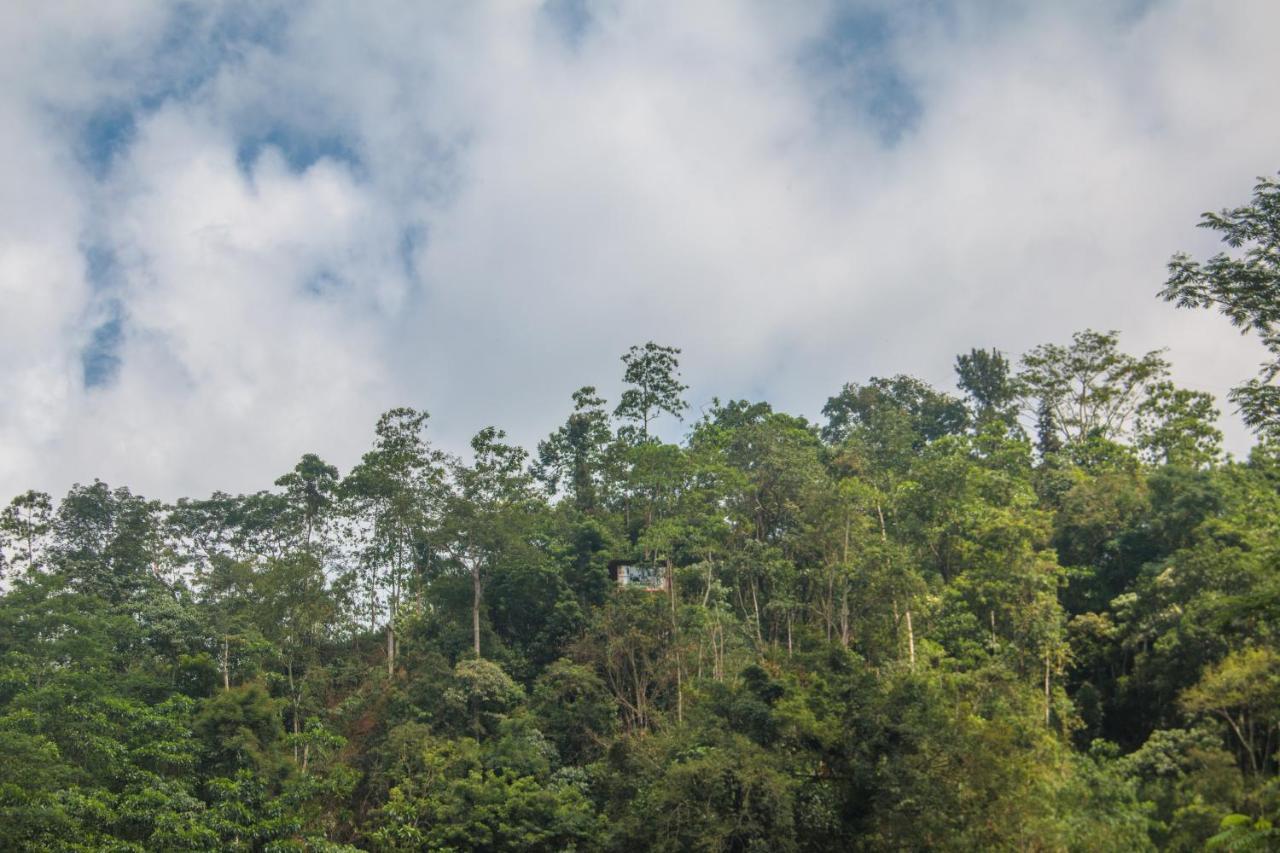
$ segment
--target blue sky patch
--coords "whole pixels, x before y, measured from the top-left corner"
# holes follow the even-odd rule
[[[427,239],[427,228],[421,224],[413,224],[402,230],[398,246],[398,252],[404,273],[412,282],[418,279],[416,258],[420,249],[426,245]]]
[[[302,173],[321,159],[330,159],[345,165],[354,173],[359,174],[363,169],[362,161],[357,151],[346,141],[335,135],[311,135],[280,126],[262,133],[248,135],[242,138],[237,149],[237,162],[240,169],[247,177],[252,171],[253,166],[266,148],[274,148],[279,151],[290,169],[296,173]]]
[[[141,103],[150,110],[169,99],[183,99],[214,77],[224,64],[241,60],[248,51],[258,48],[277,52],[284,47],[288,31],[289,17],[285,4],[231,2],[216,10],[207,4],[186,2],[177,4],[172,10],[164,34],[153,53],[151,73],[146,75]]]
[[[100,292],[114,286],[117,273],[117,260],[115,252],[111,247],[97,243],[90,243],[81,246],[81,253],[84,259],[86,278],[95,292]]]
[[[308,295],[320,299],[324,298],[345,289],[347,285],[345,281],[328,270],[321,270],[304,281],[302,289]]]
[[[916,90],[894,56],[894,23],[884,11],[857,8],[843,10],[834,17],[826,33],[812,45],[800,64],[815,77],[815,83],[825,89],[818,99],[821,112],[853,118],[869,126],[885,145],[893,145],[917,126],[923,107]]]
[[[114,161],[132,142],[136,135],[136,123],[132,108],[128,104],[118,102],[104,105],[88,115],[80,129],[77,152],[86,169],[97,179],[101,180],[108,174]]]
[[[540,10],[542,14],[553,26],[563,41],[571,48],[577,49],[586,38],[593,23],[593,17],[589,5],[589,0],[547,0],[542,5]]]
[[[89,342],[81,354],[83,384],[86,390],[108,386],[113,383],[117,376],[122,363],[120,352],[124,339],[124,327],[123,312],[118,302],[112,302],[108,318],[95,327],[90,336]]]

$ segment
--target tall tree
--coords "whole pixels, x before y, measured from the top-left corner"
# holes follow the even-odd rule
[[[1169,276],[1159,296],[1182,307],[1216,308],[1244,333],[1255,332],[1271,356],[1262,366],[1258,376],[1234,388],[1228,399],[1237,405],[1246,423],[1256,431],[1275,437],[1280,435],[1280,388],[1274,384],[1280,373],[1280,180],[1260,176],[1254,188],[1251,204],[1202,214],[1199,227],[1218,232],[1232,253],[1220,252],[1202,263],[1181,252],[1169,261]]]
[[[987,350],[971,349],[970,353],[958,355],[955,364],[959,386],[970,399],[976,422],[980,424],[996,421],[1012,427],[1016,424],[1017,412],[1017,389],[1013,379],[1009,361],[998,349]]]
[[[304,455],[294,469],[276,480],[275,485],[284,488],[294,513],[298,516],[301,523],[304,545],[310,546],[316,528],[321,522],[326,512],[332,507],[339,484],[338,468],[328,464],[315,454],[308,453]]]
[[[1222,454],[1222,434],[1215,424],[1220,413],[1214,404],[1213,396],[1208,393],[1179,388],[1167,381],[1155,383],[1136,411],[1136,443],[1149,461],[1158,464],[1172,464],[1199,467],[1216,462]]]
[[[891,445],[898,445],[898,452],[907,452],[940,437],[961,432],[967,425],[968,415],[962,402],[911,376],[899,375],[887,379],[874,377],[865,385],[847,383],[837,395],[829,398],[822,411],[829,421],[822,431],[824,439],[833,444],[839,444],[859,430],[878,436],[878,440],[887,452]],[[889,440],[890,434],[896,434],[896,438]]]
[[[603,408],[605,401],[597,395],[594,387],[586,386],[573,393],[574,409],[565,424],[538,444],[538,458],[533,470],[536,476],[553,494],[563,486],[570,496],[575,507],[585,512],[591,512],[598,503],[601,484],[601,472],[611,435],[608,415]]]
[[[388,675],[394,673],[397,642],[397,620],[410,574],[431,553],[431,532],[438,522],[445,489],[444,455],[431,447],[423,435],[429,414],[408,408],[394,408],[381,416],[376,426],[374,446],[342,483],[363,541],[360,557],[365,570],[371,621],[376,621],[378,602],[382,597],[385,623]]]
[[[627,385],[614,412],[615,416],[629,423],[630,430],[635,433],[641,442],[649,441],[649,428],[654,419],[665,412],[679,419],[687,406],[681,395],[688,387],[680,382],[678,348],[661,346],[651,341],[641,346],[633,346],[621,358],[625,366],[624,381]]]
[[[525,470],[526,450],[504,442],[505,432],[494,427],[485,427],[470,441],[474,460],[470,466],[455,462],[454,469],[455,493],[451,500],[447,519],[448,547],[470,574],[472,582],[472,618],[473,650],[477,658],[481,657],[481,620],[485,575],[492,570],[507,548],[510,536],[518,537],[524,532],[516,518],[534,497],[533,477]]]
[[[1019,389],[1028,411],[1048,421],[1041,428],[1050,424],[1066,445],[1078,444],[1093,436],[1113,440],[1127,436],[1134,413],[1148,385],[1162,378],[1169,368],[1160,350],[1137,357],[1119,350],[1118,333],[1086,330],[1074,334],[1069,345],[1047,344],[1036,347],[1022,357],[1022,368],[1017,377]]]
[[[32,489],[13,499],[0,513],[0,578],[14,571],[32,572],[40,567],[52,527],[53,511],[49,495]]]

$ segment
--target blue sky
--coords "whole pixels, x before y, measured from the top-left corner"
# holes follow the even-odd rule
[[[0,494],[36,487],[55,491],[96,476],[162,497],[261,488],[308,451],[349,467],[367,445],[378,413],[395,404],[430,409],[436,442],[453,451],[491,422],[530,445],[566,416],[572,390],[589,383],[616,397],[621,352],[649,338],[681,347],[694,410],[712,397],[766,397],[778,407],[813,416],[842,383],[905,371],[950,388],[953,356],[976,345],[1017,353],[1085,327],[1116,329],[1133,352],[1167,346],[1179,382],[1219,393],[1252,371],[1262,355],[1212,315],[1177,311],[1154,298],[1171,252],[1214,248],[1194,226],[1201,210],[1244,202],[1255,176],[1280,170],[1280,112],[1272,108],[1280,60],[1269,41],[1280,22],[1275,2],[1012,2],[696,3],[611,0],[481,3],[150,3],[116,0],[72,7],[49,4],[0,12],[0,122],[6,149],[0,185]],[[1245,431],[1226,418],[1232,448],[1247,447]]]

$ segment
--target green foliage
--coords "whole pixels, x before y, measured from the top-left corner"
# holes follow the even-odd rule
[[[1232,252],[1221,252],[1200,263],[1184,253],[1175,254],[1169,263],[1169,276],[1160,296],[1182,307],[1215,308],[1243,333],[1256,332],[1272,358],[1263,364],[1258,377],[1234,388],[1230,398],[1239,408],[1246,423],[1262,434],[1276,436],[1280,427],[1280,391],[1273,383],[1280,371],[1280,338],[1277,334],[1277,324],[1280,320],[1280,181],[1270,177],[1259,177],[1250,205],[1203,214],[1198,226],[1218,232]]]
[[[995,422],[1011,428],[1016,425],[1018,389],[1013,379],[1009,362],[1000,351],[972,349],[969,353],[957,356],[955,367],[958,379],[957,384],[969,397],[976,421],[980,424]]]
[[[509,768],[487,766],[482,752],[473,740],[443,741],[427,738],[420,742],[416,770],[398,778],[385,803],[376,815],[368,839],[372,850],[508,851],[567,851],[596,849],[604,825],[580,787],[569,780],[522,775]]]
[[[962,431],[967,424],[967,414],[961,402],[910,376],[899,375],[888,379],[872,378],[867,385],[847,384],[837,396],[829,398],[822,412],[829,419],[822,436],[830,443],[837,444],[856,434],[860,429],[876,437],[875,442],[884,454],[905,452],[903,444],[916,449],[924,442]]]
[[[454,686],[447,690],[445,696],[447,703],[454,708],[461,718],[469,720],[473,732],[477,738],[494,732],[499,721],[509,712],[522,702],[525,696],[524,690],[516,683],[495,663],[481,659],[461,660],[454,669]]]
[[[204,702],[193,723],[194,733],[203,746],[201,765],[203,771],[212,776],[232,776],[240,770],[249,770],[269,779],[281,773],[284,736],[278,705],[260,683],[252,683],[220,692]]]
[[[681,396],[687,387],[679,381],[679,348],[656,345],[651,341],[642,346],[633,346],[622,358],[625,367],[624,381],[627,385],[614,412],[615,417],[630,422],[627,427],[642,443],[650,440],[649,427],[654,419],[664,412],[679,418],[687,405]]]
[[[1162,378],[1170,367],[1159,350],[1137,357],[1119,351],[1118,333],[1086,330],[1073,334],[1070,345],[1044,344],[1023,355],[1016,383],[1027,408],[1038,413],[1043,421],[1041,428],[1068,446],[1081,443],[1094,436],[1109,439],[1125,437],[1145,386]]]
[[[539,727],[556,745],[561,760],[567,765],[584,765],[599,757],[617,731],[616,705],[609,695],[604,683],[593,669],[575,664],[568,659],[561,659],[550,665],[536,680],[532,697],[532,709],[537,717]]]
[[[1152,463],[1194,467],[1202,467],[1216,462],[1221,456],[1222,433],[1215,425],[1220,413],[1214,405],[1212,396],[1206,393],[1177,388],[1171,382],[1163,381],[1150,386],[1147,398],[1137,407],[1137,445]]]
[[[623,824],[627,844],[638,844],[644,849],[659,851],[793,851],[799,849],[794,826],[794,782],[771,766],[769,755],[742,737],[729,736],[722,745],[697,747],[675,757],[661,776],[641,792],[635,804],[634,824]]]
[[[825,429],[762,402],[713,400],[678,445],[652,434],[655,418],[684,412],[676,349],[647,344],[624,355],[626,389],[612,416],[591,387],[577,392],[569,419],[530,456],[493,426],[477,432],[466,460],[444,456],[425,440],[426,413],[396,408],[378,420],[372,447],[346,475],[309,453],[269,491],[160,503],[102,483],[74,487],[60,504],[30,491],[0,512],[0,827],[0,849],[329,850],[1021,850],[1266,849],[1280,810],[1280,450],[1265,441],[1243,463],[1222,458],[1212,398],[1168,384],[1161,354],[1125,355],[1114,334],[1080,332],[1069,345],[1033,348],[1016,377],[1001,352],[974,349],[955,363],[966,402],[906,375],[849,384],[827,401]],[[609,572],[650,570],[661,583],[620,588]],[[1016,404],[1038,417],[1038,453],[1017,419]]]

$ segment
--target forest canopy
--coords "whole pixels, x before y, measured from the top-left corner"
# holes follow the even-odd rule
[[[1119,332],[1086,330],[1018,355],[980,348],[956,356],[956,394],[903,374],[857,379],[832,392],[817,421],[775,410],[767,401],[723,400],[690,414],[677,348],[650,342],[622,354],[623,394],[611,402],[589,386],[574,392],[563,424],[530,450],[488,426],[459,458],[432,445],[427,412],[396,407],[377,419],[367,453],[347,472],[310,453],[259,492],[156,501],[95,479],[59,499],[31,490],[0,511],[0,848],[8,850],[703,850],[708,851],[1265,849],[1279,844],[1280,654],[1280,426],[1271,363],[1230,397],[1260,440],[1244,460],[1225,456],[1214,397],[1173,383],[1164,352],[1129,352]],[[1263,178],[1249,205],[1205,217],[1227,248],[1204,263],[1175,255],[1163,297],[1186,307],[1213,307],[1278,353],[1280,192]],[[662,440],[680,421],[682,441]]]

